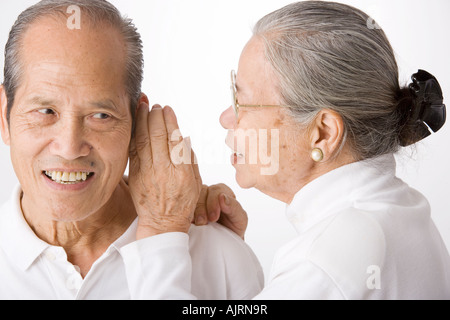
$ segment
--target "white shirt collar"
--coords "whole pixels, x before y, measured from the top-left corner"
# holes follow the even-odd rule
[[[5,252],[10,258],[20,269],[25,270],[29,268],[33,263],[50,245],[39,239],[34,233],[27,223],[22,213],[20,201],[22,193],[21,186],[16,186],[13,191],[13,195],[9,201],[4,205],[1,211],[0,224],[0,242]]]
[[[351,207],[353,203],[363,195],[368,194],[373,191],[378,182],[388,180],[395,178],[396,166],[395,159],[392,153],[377,158],[353,163],[340,167],[321,176],[304,186],[294,197],[293,201],[287,207],[286,214],[288,219],[299,234],[306,231],[321,221],[345,208]]]
[[[47,250],[51,245],[38,238],[26,221],[21,208],[21,202],[22,190],[19,184],[14,189],[11,199],[4,205],[0,211],[0,243],[2,248],[9,257],[21,270],[25,271],[35,262],[37,258]],[[114,249],[118,251],[124,246],[136,240],[137,218],[124,234],[111,245],[108,250]]]

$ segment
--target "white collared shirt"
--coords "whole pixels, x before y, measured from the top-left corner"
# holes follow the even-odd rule
[[[344,166],[319,177],[300,190],[287,208],[287,216],[298,232],[298,236],[279,250],[275,258],[267,286],[255,299],[450,299],[450,256],[430,216],[430,208],[426,199],[395,176],[395,160],[393,154],[381,157]],[[141,260],[141,269],[135,264],[135,273],[141,273],[141,281],[137,284],[142,292],[154,290],[161,299],[175,294],[180,298],[192,299],[197,295],[191,290],[187,271],[191,265],[189,252],[186,247],[188,237],[174,233],[155,237],[143,240],[135,247],[143,257],[160,256],[161,265],[153,267],[150,259]],[[167,274],[170,258],[179,261],[179,268],[170,270],[172,282],[159,285],[154,276],[148,277],[145,272]],[[151,252],[145,253],[146,243],[153,243]]]
[[[76,267],[67,261],[67,256],[63,248],[52,246],[39,239],[25,221],[20,206],[21,188],[17,187],[11,199],[0,210],[0,299],[156,299],[160,297],[158,291],[141,291],[139,285],[142,273],[149,277],[156,277],[152,280],[162,286],[180,280],[169,278],[176,273],[169,271],[180,267],[176,257],[168,257],[158,251],[165,246],[173,246],[170,237],[161,236],[149,241],[136,242],[137,220],[133,223],[125,233],[107,249],[105,253],[94,263],[87,276],[83,279]],[[192,226],[189,234],[180,235],[185,240],[181,249],[189,252],[189,267],[184,274],[189,277],[189,290],[202,299],[248,299],[260,292],[263,286],[263,272],[256,257],[248,246],[236,235],[221,225],[211,224],[205,227]],[[142,262],[149,263],[156,273],[148,272]],[[167,299],[175,299],[179,296],[175,293],[166,296]],[[163,266],[168,272],[158,270],[158,266]]]

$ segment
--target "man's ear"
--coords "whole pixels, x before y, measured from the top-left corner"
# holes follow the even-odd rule
[[[3,85],[1,85],[0,88],[0,99],[1,117],[0,126],[2,139],[5,144],[9,146],[10,144],[10,137],[9,124],[7,118],[7,105],[8,105],[7,101],[6,92]]]
[[[324,109],[319,112],[312,124],[310,129],[311,149],[317,148],[321,149],[324,155],[324,161],[334,158],[336,152],[340,149],[344,134],[344,122],[341,116],[335,111],[328,109]]]

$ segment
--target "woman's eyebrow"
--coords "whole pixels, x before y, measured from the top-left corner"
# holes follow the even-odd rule
[[[245,86],[243,87],[236,82],[236,92],[238,95],[245,96],[247,94],[247,90]]]

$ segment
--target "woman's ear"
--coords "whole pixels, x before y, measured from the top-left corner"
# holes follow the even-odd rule
[[[5,144],[9,146],[10,144],[10,139],[9,122],[7,118],[7,106],[8,106],[6,94],[3,84],[0,87],[0,102],[1,114],[0,127],[2,139]]]
[[[340,149],[344,134],[344,122],[341,116],[335,111],[328,109],[324,109],[319,112],[312,124],[310,130],[311,150],[317,148],[323,151],[325,161],[333,158],[338,150]]]

